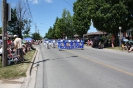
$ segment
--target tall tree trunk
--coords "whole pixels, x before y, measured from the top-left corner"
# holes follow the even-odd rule
[[[113,34],[115,39],[114,42],[114,46],[119,46],[119,43],[118,32],[117,31],[113,32]]]

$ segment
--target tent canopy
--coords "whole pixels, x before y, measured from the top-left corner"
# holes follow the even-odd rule
[[[27,41],[31,41],[33,39],[29,37],[25,37],[27,38],[23,38],[23,40]]]
[[[130,41],[127,39],[123,39],[124,42]]]

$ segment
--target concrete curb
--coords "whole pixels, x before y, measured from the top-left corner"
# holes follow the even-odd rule
[[[32,69],[36,56],[38,52],[37,48],[36,51],[33,57],[31,62],[32,62],[29,67],[26,73],[26,77],[30,76],[31,74]]]
[[[36,58],[37,52],[38,54],[38,49],[36,47],[36,51],[33,57],[31,62],[32,62],[29,67],[26,73],[26,76],[24,80],[23,79],[23,83],[20,88],[27,88],[30,82],[30,77],[31,79],[30,75],[31,77],[32,68],[34,64],[34,62]]]

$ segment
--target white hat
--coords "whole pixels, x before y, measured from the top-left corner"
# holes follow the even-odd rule
[[[14,37],[17,37],[17,35],[14,35]]]

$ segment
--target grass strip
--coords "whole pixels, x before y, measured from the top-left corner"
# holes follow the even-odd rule
[[[24,58],[27,60],[19,64],[9,65],[11,66],[2,67],[2,63],[0,60],[0,79],[13,79],[17,78],[24,77],[26,76],[26,72],[32,62],[31,62],[34,55],[36,51],[37,50],[30,50],[32,51],[28,51],[26,54],[25,56],[24,54]]]

